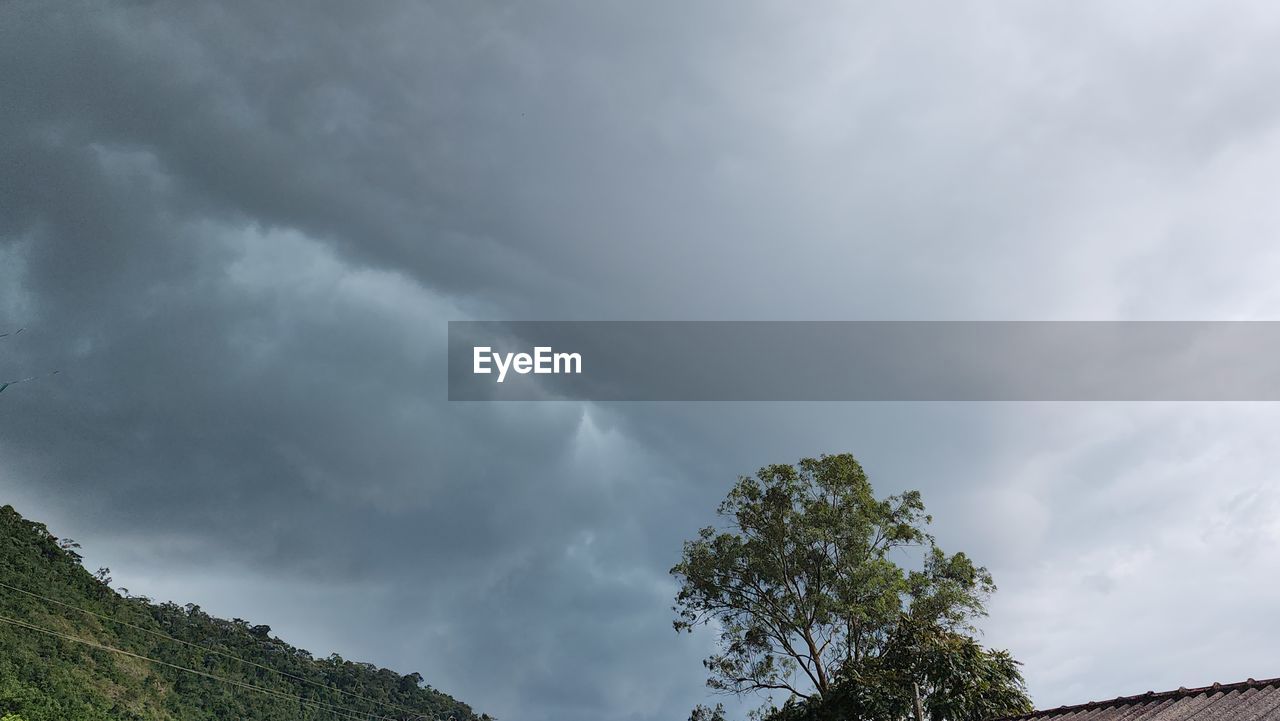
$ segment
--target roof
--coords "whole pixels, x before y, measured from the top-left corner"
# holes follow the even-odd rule
[[[1280,677],[1258,681],[1253,679],[1231,684],[1215,683],[1209,686],[1162,692],[1148,692],[1143,694],[1037,711],[1019,716],[1009,717],[1009,721],[1019,719],[1066,721],[1280,721]]]

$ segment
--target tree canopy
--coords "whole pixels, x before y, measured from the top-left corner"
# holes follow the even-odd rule
[[[1017,663],[1007,652],[984,649],[974,639],[976,619],[986,614],[985,601],[995,589],[991,574],[962,553],[945,554],[925,528],[932,522],[916,490],[878,499],[862,467],[851,454],[839,454],[768,466],[738,480],[718,509],[725,528],[706,527],[684,545],[681,561],[671,569],[679,584],[674,625],[681,632],[708,624],[719,631],[719,651],[704,661],[712,690],[734,694],[783,694],[788,701],[778,710],[767,703],[761,712],[777,719],[864,719],[874,721],[928,716],[932,721],[972,721],[1031,709]],[[716,718],[717,711],[700,707],[692,718]]]

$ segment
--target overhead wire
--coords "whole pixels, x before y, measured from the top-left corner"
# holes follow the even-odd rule
[[[49,373],[42,374],[5,382],[0,382],[0,392],[11,386],[40,379],[46,377],[56,375],[60,372],[56,370]]]
[[[371,718],[396,721],[390,717],[370,714],[324,702],[310,700],[293,694],[223,677],[204,671],[182,666],[50,629],[34,624],[0,615],[0,622],[81,644],[97,649],[115,653],[218,681],[236,687],[258,692],[281,699],[293,701],[325,711],[345,719],[358,719],[365,721]]]
[[[56,375],[60,372],[56,370],[49,373],[42,374],[5,382],[0,382],[0,392],[13,385],[31,381],[50,376]],[[13,332],[0,333],[0,338],[16,336],[25,331],[25,326]]]
[[[355,699],[416,715],[423,715],[421,711],[407,708],[390,702],[377,700],[316,681],[282,671],[269,666],[244,659],[230,653],[204,645],[193,643],[153,629],[149,629],[111,616],[75,606],[57,599],[1,582],[0,587],[110,622],[166,640],[226,658],[296,681],[339,693]]]

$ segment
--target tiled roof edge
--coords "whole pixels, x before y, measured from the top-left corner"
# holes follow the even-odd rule
[[[1257,680],[1251,678],[1244,681],[1226,684],[1216,682],[1208,686],[1193,688],[1182,687],[1176,690],[1161,692],[1148,691],[1142,694],[1118,697],[1114,699],[1062,706],[1050,709],[1038,710],[1025,714],[1000,718],[992,721],[1015,721],[1114,706],[1119,706],[1165,699],[1191,697],[1202,694],[1226,693],[1230,691],[1272,687],[1280,688],[1280,678]]]

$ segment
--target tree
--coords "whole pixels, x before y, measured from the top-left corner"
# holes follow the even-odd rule
[[[771,717],[771,721],[832,721],[898,719],[941,721],[979,721],[1032,711],[1017,663],[1007,651],[984,649],[967,635],[937,628],[920,627],[913,619],[903,616],[894,632],[894,641],[888,644],[884,653],[843,669],[831,692],[824,696],[801,701],[792,700]]]
[[[926,712],[934,719],[967,719],[970,708],[1001,706],[1021,710],[1028,705],[1016,663],[1007,653],[985,651],[972,640],[973,620],[985,614],[985,599],[996,589],[989,573],[962,553],[945,554],[925,530],[931,521],[916,490],[878,500],[862,467],[849,453],[763,467],[755,476],[742,476],[717,510],[728,527],[701,529],[697,538],[685,543],[681,560],[671,571],[678,581],[674,626],[679,632],[710,624],[720,629],[719,651],[704,661],[710,689],[726,693],[783,692],[790,698],[777,717],[814,718],[819,710],[841,707],[836,717],[875,719],[921,718]],[[918,569],[906,570],[894,559],[907,549],[919,552]]]
[[[691,713],[688,721],[726,721],[724,709],[722,704],[718,704],[713,708],[702,705],[696,706]]]

